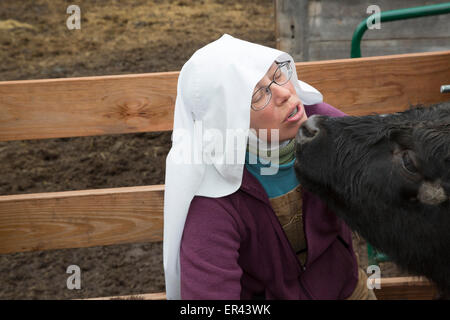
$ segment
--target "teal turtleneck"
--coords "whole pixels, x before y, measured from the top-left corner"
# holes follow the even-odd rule
[[[259,155],[257,158],[257,164],[249,163],[250,150],[247,149],[245,165],[247,169],[262,185],[268,195],[269,198],[274,198],[287,193],[299,185],[294,169],[295,157],[294,148],[295,142],[293,138],[287,145],[280,147],[279,152],[280,164],[266,164],[261,163]],[[261,175],[261,168],[265,167],[269,167],[272,165],[272,167],[278,166],[278,172],[273,175]]]

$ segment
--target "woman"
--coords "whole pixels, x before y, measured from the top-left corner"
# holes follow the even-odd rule
[[[351,240],[351,231],[316,197],[300,187],[293,171],[294,157],[294,138],[301,124],[309,115],[316,114],[339,116],[343,113],[322,102],[322,95],[308,84],[298,81],[292,57],[283,52],[224,35],[196,52],[182,68],[179,77],[174,119],[173,144],[166,161],[166,171],[164,219],[164,262],[167,299],[327,299],[366,298],[368,294],[365,273],[359,271]]]

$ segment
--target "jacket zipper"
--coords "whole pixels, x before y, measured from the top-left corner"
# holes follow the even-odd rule
[[[302,213],[303,231],[305,239],[306,247],[308,253],[308,240],[306,234],[306,219],[305,210],[303,210],[304,206],[303,205],[303,192],[301,193],[302,203]],[[310,300],[313,300],[309,292],[304,286],[302,282],[302,279],[299,279],[299,281],[303,290],[306,294]],[[302,274],[306,269],[307,264],[309,257],[309,256],[307,253],[305,262],[303,266],[301,266],[302,269]],[[300,260],[299,263],[301,265]]]
[[[301,263],[297,257],[294,250],[287,237],[276,214],[273,209],[269,201],[269,203],[258,198],[258,200],[259,200],[265,204],[268,205],[271,210],[273,219],[274,217],[280,227],[281,230],[284,237],[288,244],[295,259],[296,260],[300,270],[300,275],[303,273],[306,268],[307,263],[308,259],[308,255],[304,265],[303,267]],[[303,284],[301,279],[299,277],[298,280],[301,288],[306,295],[310,300],[314,300],[308,291]],[[306,245],[308,249],[308,243],[306,235],[305,215],[303,211],[303,203],[302,206],[302,211],[303,227]],[[251,193],[249,192],[244,189],[241,189],[245,192],[249,194],[254,197],[256,197]],[[302,201],[303,199],[303,191],[302,193]],[[261,184],[261,188],[263,188],[262,186]]]

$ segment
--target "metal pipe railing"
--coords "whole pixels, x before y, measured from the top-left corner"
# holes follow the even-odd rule
[[[369,19],[380,19],[380,23],[385,22],[410,19],[420,17],[444,14],[450,13],[450,2],[445,3],[425,6],[402,9],[393,10],[376,13],[368,17],[361,22],[356,28],[352,38],[351,47],[351,58],[357,58],[361,57],[361,49],[360,47],[362,38],[365,32],[368,28],[368,23]]]

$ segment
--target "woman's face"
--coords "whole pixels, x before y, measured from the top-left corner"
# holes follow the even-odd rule
[[[268,104],[264,109],[257,111],[251,109],[250,120],[250,128],[255,129],[259,138],[271,143],[271,129],[279,129],[279,142],[294,138],[297,133],[300,126],[307,118],[303,105],[297,95],[294,87],[291,81],[289,81],[281,87],[274,82],[270,87],[272,96]],[[273,63],[269,70],[261,80],[257,84],[254,90],[255,93],[260,87],[264,87],[269,85],[273,79],[274,72],[277,68],[277,64]],[[294,111],[297,106],[298,109],[297,114],[288,119],[289,115]],[[260,129],[267,129],[267,135],[258,133]]]

